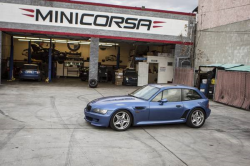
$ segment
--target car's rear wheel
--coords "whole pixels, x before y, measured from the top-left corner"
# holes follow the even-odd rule
[[[125,110],[123,110],[116,112],[112,117],[110,123],[110,127],[115,130],[120,131],[124,131],[128,129],[131,125],[132,121],[132,117],[130,113],[129,112]]]
[[[203,126],[205,122],[205,114],[203,110],[201,109],[197,109],[199,108],[192,110],[188,117],[187,121],[187,125],[194,128],[199,128]]]

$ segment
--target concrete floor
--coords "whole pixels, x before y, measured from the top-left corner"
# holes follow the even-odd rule
[[[122,166],[163,166],[168,165],[179,166],[183,165],[204,166],[233,166],[237,165],[250,166],[250,112],[222,105],[211,101],[210,106],[212,110],[212,114],[203,127],[199,129],[192,129],[183,124],[171,125],[133,127],[125,132],[116,132],[108,128],[103,128],[93,127],[84,121],[83,109],[90,100],[103,96],[118,95],[126,95],[137,87],[125,87],[119,86],[115,87],[109,84],[102,84],[96,89],[87,88],[87,84],[75,79],[61,79],[49,84],[29,81],[21,82],[4,82],[4,85],[0,85],[0,165],[3,166],[28,166],[33,165],[40,166],[69,166],[113,166],[117,165]]]

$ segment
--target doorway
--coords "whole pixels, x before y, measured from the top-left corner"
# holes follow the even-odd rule
[[[160,64],[156,63],[149,63],[148,76],[148,84],[156,84],[158,80],[158,65]]]

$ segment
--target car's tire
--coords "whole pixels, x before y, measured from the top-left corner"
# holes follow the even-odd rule
[[[203,110],[199,108],[196,108],[192,110],[189,115],[186,123],[189,127],[195,128],[199,128],[203,126],[205,122],[205,114],[204,110]]]
[[[90,79],[89,82],[89,87],[92,88],[96,88],[98,85],[98,81],[95,79]]]
[[[110,126],[113,130],[120,131],[124,131],[126,130],[131,126],[132,122],[133,118],[132,120],[132,116],[129,111],[124,110],[120,110],[120,111],[115,112],[111,118],[110,122]]]

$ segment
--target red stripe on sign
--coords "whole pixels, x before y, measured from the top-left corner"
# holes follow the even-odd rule
[[[67,3],[80,4],[85,5],[89,5],[105,7],[119,8],[124,9],[134,10],[147,11],[152,12],[165,13],[181,15],[194,16],[196,16],[196,14],[191,13],[179,12],[175,11],[171,11],[156,9],[144,8],[146,9],[138,7],[124,6],[119,5],[105,4],[101,3],[85,2],[81,1],[65,0],[46,0],[49,1],[60,2]]]
[[[159,21],[155,21],[152,23],[157,24],[161,23],[165,23],[167,22]]]
[[[28,9],[20,8],[22,10],[27,11],[32,13],[36,12],[32,9]]]
[[[29,17],[34,17],[34,15],[26,14],[22,14]]]
[[[164,26],[153,26],[153,28],[159,28]]]
[[[99,38],[110,39],[126,40],[135,41],[149,42],[160,43],[168,43],[175,44],[190,45],[194,45],[192,44],[194,43],[190,42],[174,41],[164,40],[146,39],[140,38],[124,37],[114,36],[94,35],[90,34],[70,33],[61,32],[45,31],[29,30],[23,29],[19,29],[1,28],[0,26],[0,31],[12,32],[27,33],[33,33],[42,34],[51,35],[68,36],[72,36],[89,37]]]

